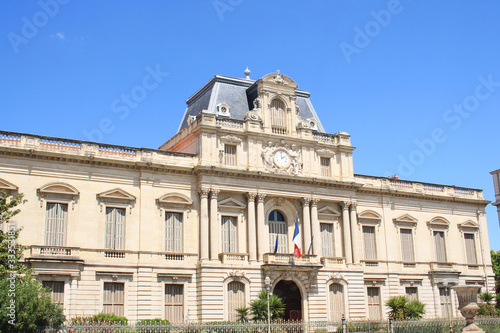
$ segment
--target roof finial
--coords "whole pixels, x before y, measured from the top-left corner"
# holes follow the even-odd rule
[[[249,76],[251,72],[250,71],[248,68],[248,67],[247,65],[245,72],[244,70],[245,78],[246,79],[250,79],[250,76]]]

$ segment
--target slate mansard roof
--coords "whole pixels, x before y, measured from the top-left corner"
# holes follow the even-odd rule
[[[246,113],[253,108],[253,101],[257,96],[255,84],[255,80],[228,77],[226,76],[216,75],[186,101],[187,107],[183,117],[178,132],[189,124],[189,117],[198,115],[202,110],[206,110],[217,113],[217,104],[226,103],[230,108],[230,119],[243,120]],[[316,120],[318,132],[324,132],[324,129],[315,111],[309,98],[311,93],[297,89],[295,90],[296,98],[296,104],[300,107],[299,116],[304,119],[308,119],[312,118]]]

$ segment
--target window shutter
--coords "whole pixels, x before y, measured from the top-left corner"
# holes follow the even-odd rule
[[[376,255],[375,236],[375,227],[367,226],[363,226],[364,245],[365,251],[365,259],[368,260],[372,260],[376,259]]]
[[[334,256],[333,245],[333,224],[321,223],[320,226],[321,232],[322,248],[323,246],[322,253],[325,258],[326,257],[332,257]]]
[[[467,261],[468,264],[477,264],[475,241],[474,234],[466,233],[465,235],[464,233],[466,251]]]
[[[368,302],[369,312],[369,318],[372,319],[380,319],[381,316],[380,289],[379,287],[367,287]]]
[[[245,306],[245,285],[240,282],[234,281],[227,284],[228,300],[228,320],[231,321],[236,322],[237,318],[237,313],[236,309],[241,308]]]
[[[182,323],[184,318],[183,301],[183,285],[167,284],[165,286],[165,319],[170,321],[172,323]]]
[[[66,234],[67,207],[67,204],[53,203],[47,203],[46,210],[46,224],[45,241],[45,245],[50,246],[65,246]]]
[[[410,229],[401,229],[400,232],[401,236],[401,240],[402,258],[403,262],[414,262],[414,258],[412,230]]]
[[[330,311],[331,309],[331,321],[340,321],[344,312],[345,312],[344,307],[344,300],[343,285],[336,283],[332,283],[329,287]]]
[[[434,239],[436,255],[436,261],[439,262],[446,262],[446,256],[444,238],[444,232],[440,231],[434,231],[433,236],[434,234]]]
[[[165,214],[165,251],[170,252],[182,252],[182,213],[175,213],[169,212]]]

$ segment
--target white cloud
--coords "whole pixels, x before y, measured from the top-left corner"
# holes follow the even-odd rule
[[[62,40],[66,39],[66,35],[65,37],[64,33],[60,32],[56,33],[55,35],[53,34],[49,37],[54,38],[56,38]]]

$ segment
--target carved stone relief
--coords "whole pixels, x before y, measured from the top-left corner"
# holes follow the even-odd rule
[[[289,174],[296,175],[302,172],[301,153],[301,149],[294,144],[288,145],[283,140],[279,143],[273,143],[272,141],[268,141],[267,145],[263,146],[263,150],[261,155],[264,166],[266,170],[276,173]],[[278,163],[275,156],[278,151],[281,154],[285,161],[282,163]]]

